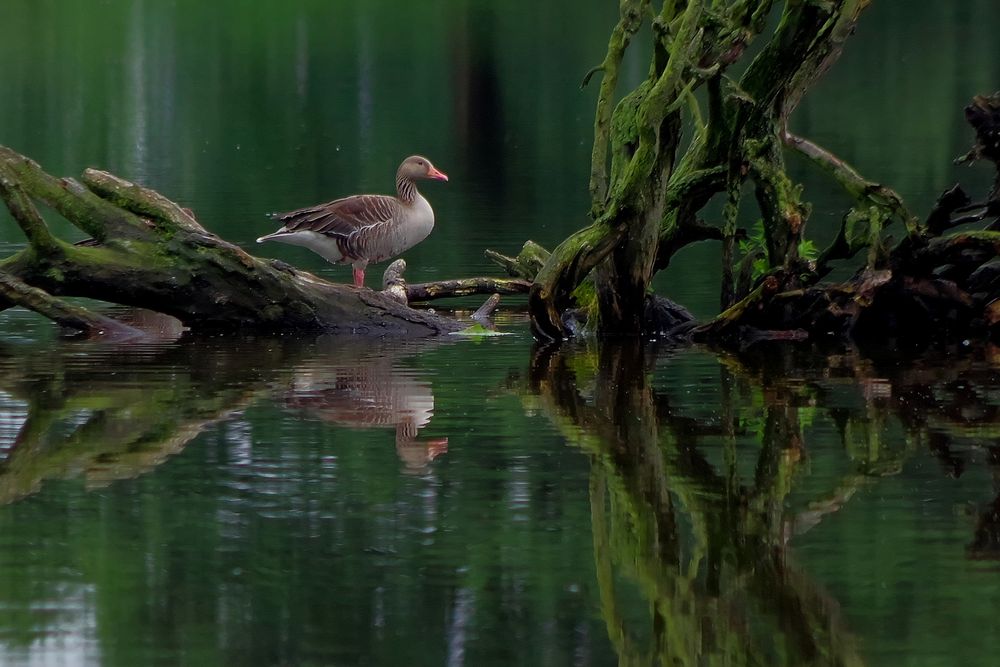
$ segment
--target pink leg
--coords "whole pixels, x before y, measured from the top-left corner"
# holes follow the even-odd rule
[[[354,285],[360,287],[364,286],[364,281],[365,273],[364,269],[360,269],[354,266],[353,273]]]

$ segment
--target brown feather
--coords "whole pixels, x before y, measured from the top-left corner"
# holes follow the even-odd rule
[[[400,207],[395,198],[383,195],[356,195],[320,205],[288,212],[277,216],[286,231],[311,231],[331,236],[350,237],[368,228],[390,221],[400,213]]]

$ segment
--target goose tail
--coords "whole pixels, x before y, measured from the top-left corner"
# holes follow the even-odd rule
[[[285,235],[287,231],[283,229],[270,234],[257,238],[256,241],[258,243],[262,243],[269,240]]]

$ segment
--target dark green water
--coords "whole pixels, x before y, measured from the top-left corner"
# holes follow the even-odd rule
[[[47,324],[19,310],[0,315],[0,662],[18,665],[804,665],[993,665],[1000,650],[1000,354],[964,348],[908,360],[881,352],[762,350],[740,359],[648,344],[536,348],[513,299],[497,318],[508,337],[403,344],[329,340],[164,340],[125,347],[59,342]],[[399,158],[421,151],[452,178],[424,189],[439,215],[434,235],[407,255],[411,280],[484,273],[483,247],[514,251],[528,237],[550,246],[584,222],[593,90],[578,91],[581,75],[601,59],[616,3],[443,0],[287,3],[6,0],[0,8],[0,142],[32,156],[55,174],[74,174],[93,164],[150,185],[195,210],[206,226],[250,249],[346,282],[350,274],[294,247],[249,245],[272,226],[264,214],[360,191],[386,191]],[[946,3],[877,1],[841,61],[798,110],[795,127],[901,191],[915,210],[926,210],[938,192],[960,178],[975,192],[990,174],[950,166],[971,141],[960,108],[972,95],[1000,88],[1000,63],[994,38],[1000,7],[992,0]],[[714,312],[718,285],[702,271],[717,249],[691,247],[659,282],[660,289],[705,316]],[[846,203],[822,176],[796,165],[815,209],[809,225],[820,241],[832,234]],[[6,212],[0,213],[0,252],[23,245]],[[627,68],[633,82],[646,68],[638,56]],[[56,231],[72,238],[70,225],[51,219]]]

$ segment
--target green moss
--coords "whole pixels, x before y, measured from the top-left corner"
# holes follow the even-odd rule
[[[149,255],[155,255],[155,248],[146,248],[136,247],[133,243],[125,241],[117,241],[113,245],[95,246],[73,246],[68,255],[70,261],[81,264],[108,266],[123,266],[131,268],[148,266]]]
[[[1000,231],[995,231],[979,230],[977,231],[973,231],[957,232],[944,237],[950,239],[962,238],[982,241],[990,243],[1000,244]]]
[[[639,142],[638,111],[651,86],[651,81],[647,79],[634,90],[627,94],[616,106],[611,121],[611,144],[612,158],[611,179],[612,187],[616,184],[621,182],[624,171],[630,162]]]
[[[478,323],[476,323],[464,329],[456,332],[451,332],[452,335],[476,338],[512,335],[510,332],[502,332],[490,329],[483,325]]]

